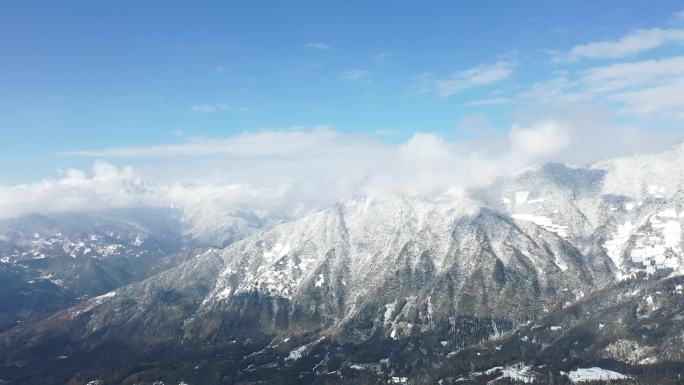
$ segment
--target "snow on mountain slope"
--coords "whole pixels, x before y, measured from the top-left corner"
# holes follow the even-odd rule
[[[590,294],[628,278],[682,274],[682,170],[681,145],[664,154],[608,160],[580,169],[552,163],[479,189],[427,198],[392,195],[372,195],[344,201],[326,210],[256,232],[221,249],[198,252],[185,263],[141,282],[115,290],[116,296],[97,299],[51,318],[40,333],[70,333],[76,349],[111,344],[145,350],[152,346],[223,346],[238,341],[262,341],[262,348],[295,340],[312,352],[318,340],[357,344],[376,338],[402,342],[418,337],[441,338],[454,332],[476,336],[450,342],[458,349],[565,309]],[[42,339],[18,330],[6,343],[21,352],[22,338],[32,338],[40,348]],[[555,323],[553,332],[561,332],[567,326]],[[464,317],[477,326],[465,328]]]
[[[684,274],[684,261],[682,257],[682,228],[684,213],[684,144],[679,144],[670,150],[659,154],[633,156],[600,161],[586,168],[573,168],[558,164],[549,164],[514,178],[504,178],[492,185],[475,191],[475,195],[486,205],[506,213],[517,220],[533,223],[566,239],[587,255],[591,256],[588,263],[596,265],[605,264],[608,257],[618,279],[641,273],[651,274],[660,269],[672,269],[674,274]]]
[[[667,198],[672,198],[681,193],[684,185],[684,142],[680,142],[668,150],[657,154],[636,155],[599,161],[589,167],[595,170],[603,170],[607,173],[603,184],[602,193],[628,197],[637,200]]]
[[[6,263],[34,259],[42,259],[57,256],[66,256],[74,258],[90,256],[99,259],[106,259],[122,255],[140,257],[150,253],[168,253],[178,248],[183,242],[182,229],[179,223],[173,220],[171,213],[163,210],[124,210],[105,212],[60,214],[45,216],[36,214],[13,219],[0,220],[0,238],[4,246],[0,253],[6,259]]]
[[[396,196],[384,196],[343,202],[323,212],[258,233],[218,251],[208,251],[173,269],[140,283],[117,290],[117,295],[92,309],[87,334],[92,334],[109,324],[138,325],[132,319],[138,319],[146,325],[122,333],[153,335],[149,328],[169,337],[166,330],[183,330],[183,340],[211,340],[239,332],[243,337],[255,333],[275,334],[284,339],[313,333],[329,334],[354,341],[368,338],[378,326],[388,337],[399,339],[449,323],[454,316],[469,315],[521,322],[550,310],[556,303],[570,301],[593,288],[593,271],[586,268],[585,257],[569,243],[555,233],[526,222],[517,223],[511,218],[484,208],[466,196],[453,196],[438,200],[409,199]],[[171,313],[159,304],[168,299],[176,310]]]
[[[377,278],[380,272],[398,267],[395,260],[403,247],[410,243],[415,243],[415,247],[428,248],[432,251],[431,260],[437,271],[444,268],[444,256],[450,245],[451,232],[456,219],[466,214],[476,213],[477,207],[474,203],[457,200],[434,203],[417,199],[412,201],[397,196],[390,199],[369,197],[363,200],[343,202],[330,209],[307,218],[280,226],[257,236],[259,240],[236,253],[231,247],[222,252],[228,267],[222,272],[215,289],[215,297],[221,299],[227,297],[224,293],[238,293],[256,289],[271,295],[292,298],[300,285],[312,283],[315,287],[339,285],[357,287],[363,283],[373,284],[370,274]],[[236,275],[241,283],[238,287],[231,287],[230,283]],[[330,277],[338,275],[338,282]]]
[[[651,274],[660,269],[672,269],[673,275],[684,274],[684,257],[682,253],[682,226],[684,222],[684,143],[680,143],[670,150],[660,154],[635,156],[602,161],[591,166],[595,169],[602,169],[606,171],[602,192],[604,196],[613,197],[614,201],[610,208],[613,213],[606,222],[611,231],[606,236],[604,247],[616,265],[618,278],[622,278],[642,272]]]
[[[233,305],[252,293],[287,301],[290,314],[303,307],[324,325],[337,325],[367,312],[380,313],[391,329],[411,312],[421,313],[426,320],[436,313],[462,313],[504,316],[520,321],[532,314],[544,311],[562,298],[575,298],[614,279],[641,272],[650,274],[659,269],[672,269],[679,274],[681,266],[681,194],[670,190],[679,185],[682,165],[679,161],[684,147],[680,145],[665,154],[601,161],[588,168],[572,168],[557,164],[551,164],[470,192],[446,194],[434,199],[385,195],[344,201],[325,211],[260,232],[214,253],[222,262],[222,271],[206,272],[213,277],[208,294],[201,299],[198,313],[211,313]],[[615,181],[627,182],[623,175],[636,164],[641,165],[629,183],[647,186],[653,182],[666,189],[644,195],[616,195]],[[502,298],[491,293],[509,293],[512,298]],[[657,168],[668,171],[657,175],[649,171]]]

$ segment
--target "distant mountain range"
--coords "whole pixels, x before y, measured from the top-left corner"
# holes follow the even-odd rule
[[[206,238],[195,228],[192,234],[174,212],[142,210],[27,217],[0,222],[0,374],[0,379],[17,384],[138,384],[162,381],[166,384],[280,383],[285,384],[348,384],[367,383],[454,384],[511,381],[557,383],[603,378],[649,380],[673,378],[684,369],[684,260],[682,230],[684,222],[684,143],[662,153],[605,160],[582,168],[553,163],[483,187],[429,198],[392,195],[370,195],[341,202],[323,211],[287,223],[251,219],[248,213],[206,227]]]

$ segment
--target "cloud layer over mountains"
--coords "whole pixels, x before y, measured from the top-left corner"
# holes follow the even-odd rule
[[[528,126],[513,125],[507,133],[468,141],[453,141],[431,133],[417,133],[404,142],[393,144],[376,140],[370,137],[340,133],[331,127],[318,127],[311,129],[267,130],[255,133],[246,133],[226,138],[193,140],[180,144],[144,146],[80,151],[70,154],[110,160],[95,160],[91,173],[76,170],[58,171],[57,176],[30,183],[0,186],[0,219],[34,213],[53,213],[136,207],[176,207],[192,217],[217,217],[245,211],[260,218],[290,219],[324,208],[342,199],[373,193],[388,193],[433,196],[488,183],[499,176],[512,174],[546,161],[560,159],[587,160],[577,156],[587,147],[586,133],[571,124],[552,120],[542,120]],[[115,166],[112,162],[138,161],[135,167]],[[597,136],[597,140],[605,145],[608,139]],[[621,147],[620,141],[616,139],[613,146]]]

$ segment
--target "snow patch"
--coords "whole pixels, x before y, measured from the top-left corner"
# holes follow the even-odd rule
[[[682,234],[681,227],[678,217],[678,213],[673,209],[667,209],[657,213],[650,218],[649,221],[651,231],[643,230],[634,235],[639,235],[630,254],[631,261],[636,264],[641,264],[648,274],[652,274],[658,269],[669,268],[681,273],[684,269],[680,261],[682,250],[680,245]]]
[[[98,306],[107,300],[116,296],[116,291],[112,291],[102,295],[95,297],[81,305],[74,311],[70,313],[72,319],[84,313],[89,311]]]
[[[625,246],[629,240],[635,227],[631,221],[627,221],[623,224],[617,226],[617,231],[613,238],[606,241],[603,246],[608,256],[612,260],[618,271],[618,276],[621,276],[622,262],[622,256]]]
[[[487,374],[492,374],[500,371],[501,375],[488,383],[494,383],[499,380],[504,378],[508,378],[516,381],[520,381],[526,383],[533,383],[536,381],[538,374],[533,370],[532,366],[524,363],[518,363],[513,365],[502,367],[494,367],[484,372]]]
[[[613,380],[628,379],[632,377],[624,375],[620,373],[596,367],[591,368],[579,368],[575,370],[568,373],[568,377],[573,383],[582,382],[594,381],[607,380]]]
[[[528,197],[530,192],[528,191],[519,191],[515,193],[515,200],[516,204],[519,204],[526,203]]]
[[[512,218],[519,220],[535,223],[537,225],[564,238],[568,236],[569,227],[561,225],[554,224],[550,218],[545,216],[537,216],[530,214],[524,214],[519,213],[515,214],[512,214]]]
[[[307,345],[304,345],[291,351],[286,359],[286,361],[294,361],[298,360],[302,358],[306,352],[308,347]]]
[[[94,298],[95,299],[102,299],[111,298],[116,296],[116,291],[112,291]]]
[[[218,293],[217,292],[216,298],[220,300],[222,300],[228,298],[230,295],[230,288],[226,287]]]
[[[325,282],[325,280],[323,274],[319,274],[318,277],[317,281],[315,283],[315,287],[322,287]]]
[[[303,345],[291,351],[288,355],[285,360],[288,361],[295,361],[301,359],[306,354],[309,349],[319,343],[325,339],[325,337],[322,337],[317,340],[308,344]]]
[[[279,259],[288,254],[291,250],[291,246],[288,244],[283,244],[278,242],[272,249],[263,253],[264,259],[268,260]]]

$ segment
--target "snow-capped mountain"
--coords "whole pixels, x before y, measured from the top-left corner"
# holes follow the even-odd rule
[[[272,223],[250,212],[220,213],[209,214],[190,209],[165,208],[138,208],[64,213],[58,214],[36,214],[0,220],[0,273],[7,277],[0,281],[0,296],[7,299],[0,311],[0,331],[20,323],[38,319],[92,297],[103,294],[124,285],[138,281],[181,263],[192,252],[228,244]]]
[[[142,257],[151,252],[166,253],[173,251],[183,241],[179,224],[166,219],[163,212],[155,212],[148,210],[141,212],[131,210],[126,212],[62,214],[47,216],[38,214],[12,219],[7,219],[0,222],[0,239],[2,243],[2,262],[7,263],[42,259],[64,255],[72,258],[89,257],[104,260],[122,255]]]
[[[105,293],[118,287],[147,277],[155,273],[176,265],[182,261],[182,250],[187,244],[178,222],[173,220],[167,211],[144,210],[140,211],[119,211],[92,213],[73,213],[47,216],[43,215],[34,215],[0,221],[0,269],[8,278],[0,281],[0,291],[5,299],[5,306],[0,313],[2,320],[0,330],[20,322],[25,322],[75,304],[82,300]]]
[[[595,295],[627,283],[637,285],[684,274],[681,227],[684,220],[684,144],[661,154],[608,160],[577,168],[553,163],[472,191],[453,192],[434,198],[375,195],[344,201],[316,214],[261,230],[221,249],[202,250],[182,264],[137,283],[122,287],[57,314],[33,326],[19,327],[3,334],[0,359],[9,374],[28,383],[39,380],[85,382],[94,378],[109,378],[113,383],[149,379],[180,380],[189,378],[202,383],[253,381],[280,372],[284,383],[315,383],[324,377],[344,384],[355,364],[370,378],[419,383],[433,368],[482,341],[503,338],[517,330],[557,316],[585,298],[597,301]],[[157,363],[154,370],[134,366],[136,361]],[[666,359],[666,354],[655,355],[653,363]],[[97,356],[106,350],[113,359]],[[670,312],[663,317],[678,317]]]

